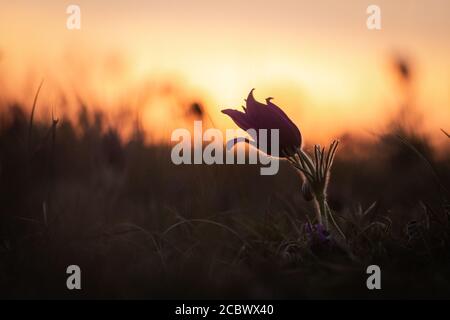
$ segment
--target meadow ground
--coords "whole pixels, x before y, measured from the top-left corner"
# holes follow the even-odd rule
[[[340,137],[341,143],[333,168],[329,189],[330,206],[347,239],[332,230],[332,241],[324,244],[308,238],[304,225],[314,216],[311,204],[302,198],[298,176],[288,163],[283,162],[278,175],[260,176],[258,165],[188,165],[174,166],[170,160],[170,146],[145,145],[139,132],[129,141],[122,141],[116,132],[92,114],[81,110],[78,122],[62,121],[56,124],[34,122],[30,132],[29,117],[19,106],[3,108],[0,130],[0,297],[5,298],[413,298],[450,297],[450,214],[449,209],[450,149],[435,151],[425,136],[406,129],[392,128],[380,134],[373,143],[347,135]],[[66,289],[66,267],[72,264],[80,265],[82,272],[82,291],[73,292]],[[366,287],[366,267],[371,264],[380,265],[382,273],[382,291],[369,291]]]

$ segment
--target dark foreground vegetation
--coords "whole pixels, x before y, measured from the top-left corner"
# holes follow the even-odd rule
[[[311,205],[302,199],[300,178],[287,163],[282,163],[279,174],[274,176],[260,176],[258,165],[223,166],[174,166],[170,160],[170,146],[145,145],[140,131],[129,141],[121,141],[116,131],[85,110],[80,111],[78,121],[62,121],[51,123],[30,122],[30,116],[19,107],[2,107],[0,130],[0,296],[4,298],[379,298],[415,298],[450,297],[450,214],[449,210],[450,148],[436,153],[426,138],[411,130],[392,128],[380,134],[375,142],[362,141],[350,136],[343,136],[332,174],[329,193],[330,205],[346,239],[332,230],[330,241],[323,243],[306,233],[305,224],[314,217]],[[75,292],[66,289],[66,267],[72,264],[80,265],[82,272],[82,290]],[[366,267],[371,264],[380,265],[382,273],[382,291],[369,291],[366,287]]]

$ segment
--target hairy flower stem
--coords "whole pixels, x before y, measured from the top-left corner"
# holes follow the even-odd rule
[[[337,224],[329,207],[327,201],[327,190],[331,169],[339,141],[334,140],[329,147],[327,151],[318,145],[315,145],[311,156],[300,148],[298,148],[293,156],[285,155],[287,159],[300,173],[303,181],[302,192],[303,196],[306,201],[314,200],[315,215],[318,224],[323,226],[327,229],[329,229],[329,218],[341,235],[345,238],[345,237]]]
[[[316,217],[319,224],[323,224],[323,221],[326,229],[328,229],[329,226],[328,221],[327,207],[326,198],[324,194],[321,194],[315,197],[315,199]]]

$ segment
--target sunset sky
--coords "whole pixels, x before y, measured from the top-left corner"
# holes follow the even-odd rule
[[[377,130],[397,109],[404,96],[392,70],[392,58],[398,55],[410,60],[413,74],[411,89],[412,100],[423,116],[423,129],[442,139],[439,128],[450,128],[450,0],[379,0],[373,1],[351,0],[342,1],[326,0],[307,1],[293,0],[264,1],[156,0],[92,0],[62,1],[0,0],[0,102],[16,100],[30,105],[39,82],[44,78],[45,82],[40,101],[55,106],[61,117],[69,113],[77,95],[89,105],[106,110],[113,115],[126,106],[139,111],[145,128],[155,134],[168,132],[181,123],[174,120],[174,105],[198,101],[205,104],[215,126],[224,129],[235,125],[219,111],[225,107],[239,107],[251,88],[256,88],[255,96],[262,100],[269,96],[275,97],[274,102],[283,107],[308,137],[327,139],[346,130],[363,133]],[[372,3],[381,7],[382,31],[369,31],[366,27],[366,7]],[[71,3],[81,7],[81,30],[66,30],[66,8]],[[48,116],[43,107],[40,117]]]

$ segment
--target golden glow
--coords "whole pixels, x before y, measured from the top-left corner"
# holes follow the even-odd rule
[[[38,2],[21,0],[3,4],[0,13],[0,83],[3,99],[21,101],[29,106],[40,78],[46,78],[41,98],[43,104],[56,104],[61,116],[68,116],[80,99],[93,108],[104,108],[114,119],[125,108],[130,108],[138,114],[146,131],[163,140],[174,127],[186,124],[179,108],[197,100],[204,103],[214,124],[222,129],[235,125],[219,111],[225,107],[239,107],[251,88],[256,88],[255,96],[262,100],[269,95],[275,97],[274,102],[283,107],[299,126],[308,140],[324,140],[348,130],[361,134],[375,130],[394,114],[402,95],[389,66],[392,55],[397,52],[412,57],[414,101],[424,118],[423,128],[440,136],[439,127],[448,128],[450,116],[450,47],[448,43],[450,23],[445,14],[450,8],[449,1],[409,1],[401,4],[384,0],[378,2],[382,10],[383,31],[368,31],[365,26],[367,1],[357,0],[339,2],[330,0],[314,1],[211,1],[201,0],[179,1],[78,1],[82,15],[82,30],[70,31],[65,28],[67,3],[47,0]]]

